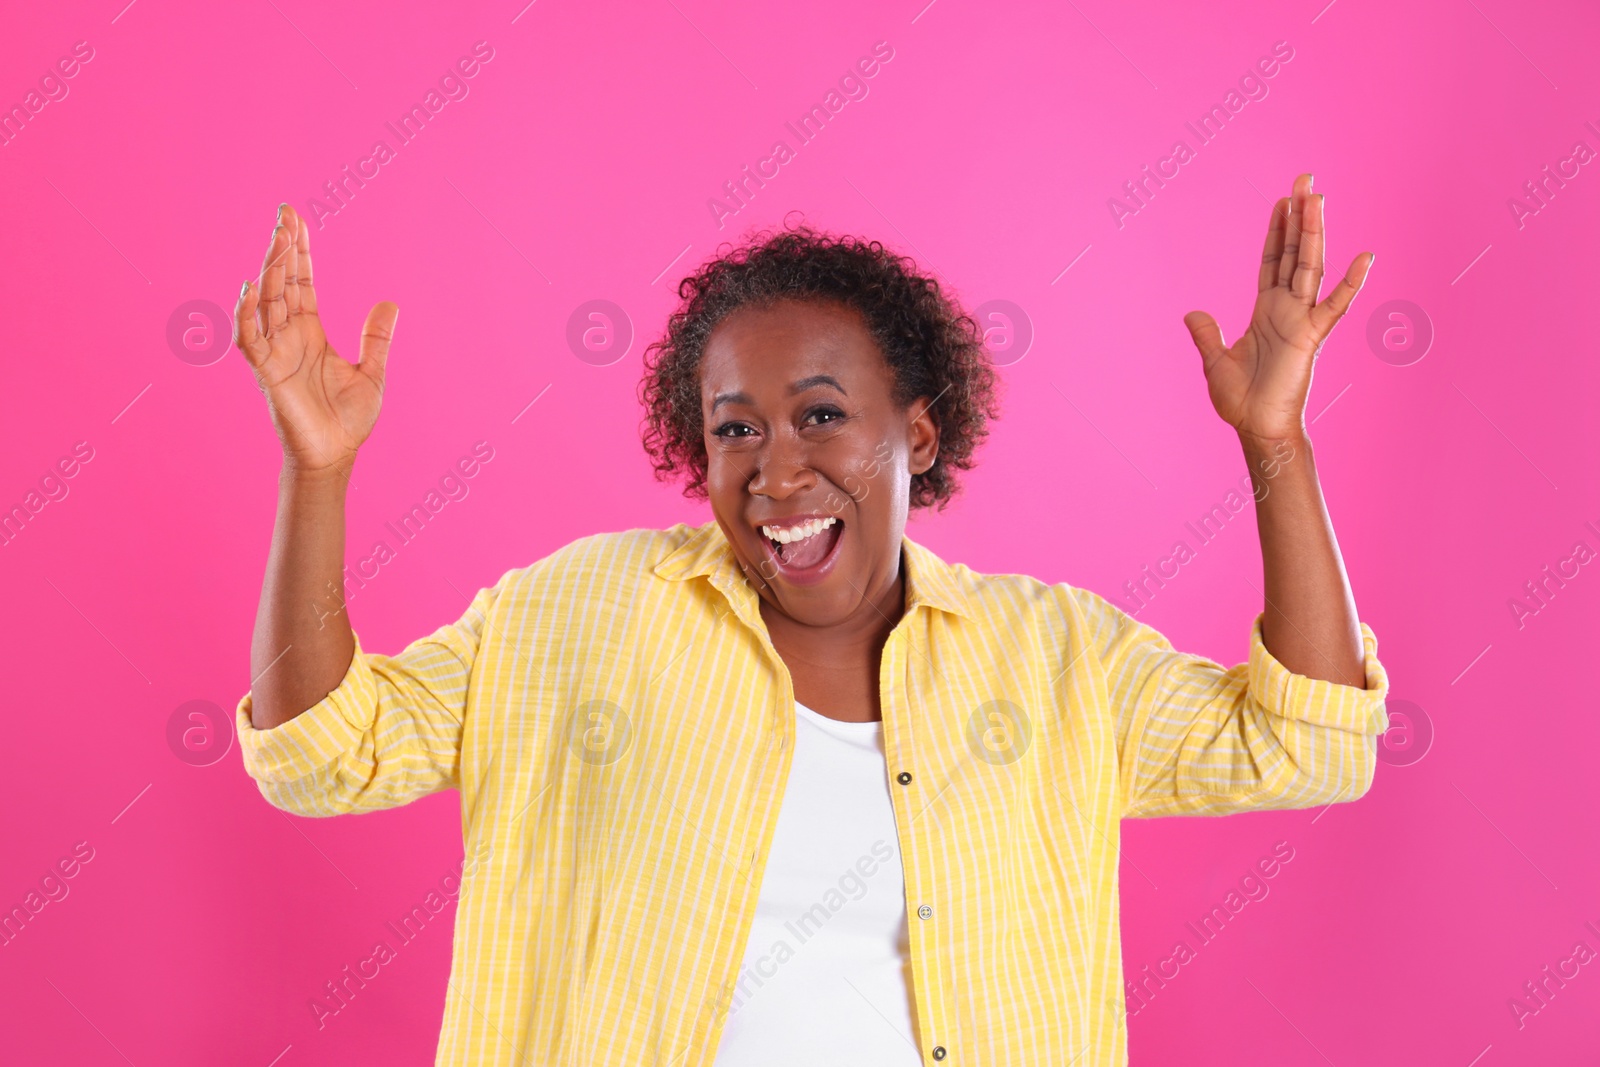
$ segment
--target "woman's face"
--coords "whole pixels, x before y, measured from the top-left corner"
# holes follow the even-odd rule
[[[927,396],[903,409],[893,402],[893,374],[859,313],[841,303],[783,300],[769,308],[743,307],[726,318],[712,332],[702,358],[700,380],[708,466],[706,484],[715,517],[730,542],[747,579],[766,603],[798,622],[819,627],[840,624],[864,611],[874,613],[897,579],[912,476],[930,469],[936,459],[938,433]],[[780,529],[795,539],[781,546],[768,538]]]

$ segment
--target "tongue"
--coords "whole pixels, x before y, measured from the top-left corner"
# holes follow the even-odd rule
[[[836,523],[821,533],[797,542],[782,546],[781,550],[783,563],[790,568],[805,569],[815,566],[825,558],[839,535],[840,525]]]

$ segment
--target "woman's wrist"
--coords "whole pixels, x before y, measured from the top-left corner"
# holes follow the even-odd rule
[[[1265,436],[1239,432],[1240,445],[1250,473],[1255,498],[1258,503],[1266,498],[1285,473],[1292,469],[1301,475],[1313,474],[1311,440],[1302,428],[1299,432],[1285,434],[1280,436]]]
[[[304,467],[285,456],[279,472],[280,491],[322,498],[335,497],[342,500],[347,490],[353,468],[353,458],[347,464],[310,468]]]

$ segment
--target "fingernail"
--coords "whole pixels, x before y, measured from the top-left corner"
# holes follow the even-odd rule
[[[245,298],[248,294],[249,290],[249,283],[247,279],[243,284],[241,289],[240,298],[241,299]]]

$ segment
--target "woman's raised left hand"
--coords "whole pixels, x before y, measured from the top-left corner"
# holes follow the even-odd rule
[[[1305,433],[1304,412],[1317,353],[1364,283],[1375,254],[1360,252],[1325,301],[1316,302],[1324,273],[1325,209],[1323,196],[1311,194],[1312,174],[1302,174],[1295,180],[1290,197],[1280,199],[1274,206],[1258,279],[1258,293],[1249,327],[1234,345],[1228,347],[1215,320],[1204,311],[1192,311],[1183,319],[1202,358],[1210,396],[1217,413],[1244,438],[1266,443],[1302,437]]]

